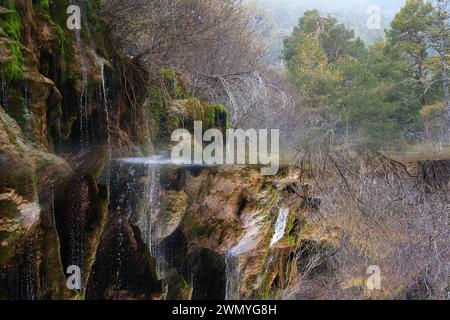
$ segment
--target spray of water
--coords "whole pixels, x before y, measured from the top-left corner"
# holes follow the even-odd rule
[[[150,156],[152,157],[148,157],[124,158],[116,159],[116,161],[126,164],[136,165],[159,166],[169,165],[173,165],[173,161],[168,157],[164,156]]]

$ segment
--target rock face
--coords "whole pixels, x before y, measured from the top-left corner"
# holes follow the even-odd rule
[[[28,299],[35,298],[41,295],[45,297],[67,297],[64,287],[58,284],[64,283],[64,276],[59,255],[59,244],[54,224],[52,197],[56,189],[62,187],[67,179],[71,174],[71,170],[67,162],[55,155],[35,147],[24,136],[23,132],[13,119],[0,109],[0,150],[2,160],[0,166],[0,240],[0,273],[5,287],[0,289],[0,295],[5,298],[19,299],[23,298]],[[41,276],[46,277],[46,281],[38,282]]]
[[[298,282],[295,254],[299,240],[299,236],[303,223],[302,212],[305,207],[305,198],[300,197],[286,189],[277,189],[275,182],[289,175],[285,173],[270,179],[259,174],[258,169],[225,167],[223,168],[185,168],[183,174],[173,175],[176,180],[169,183],[165,180],[162,184],[170,187],[177,186],[176,194],[187,194],[187,197],[177,196],[176,208],[172,206],[168,212],[172,222],[179,221],[177,233],[182,234],[170,243],[161,242],[159,246],[163,252],[159,258],[165,260],[168,256],[165,267],[169,269],[173,268],[192,286],[194,299],[225,299],[245,299],[280,298],[284,289]],[[281,208],[287,213],[285,223],[278,240],[270,245]],[[173,256],[179,257],[175,263],[170,261]],[[230,289],[235,291],[232,295]]]
[[[91,273],[100,243],[116,221],[107,220],[109,197],[108,167],[104,166],[114,147],[111,141],[115,137],[117,153],[129,153],[134,143],[142,146],[142,138],[130,130],[128,108],[111,64],[104,62],[109,50],[98,35],[103,27],[98,17],[100,1],[85,1],[82,9],[89,18],[86,28],[90,31],[79,35],[65,28],[67,1],[51,2],[50,6],[29,0],[0,2],[0,71],[2,83],[1,90],[0,129],[0,299],[69,299],[85,297]],[[147,250],[139,236],[135,236],[130,250],[134,263],[151,277],[154,267],[150,259],[140,267]],[[75,264],[81,268],[81,287],[73,292],[66,287],[67,268]],[[144,295],[137,289],[135,298],[163,296],[163,286],[148,286]],[[106,80],[115,95],[107,96]],[[121,294],[105,292],[105,297],[121,297]],[[107,111],[111,111],[111,118],[106,118]],[[108,105],[114,101],[114,109]],[[154,283],[156,279],[150,278],[150,283]]]
[[[192,128],[194,121],[203,120],[204,130],[214,127],[226,130],[229,116],[223,106],[209,105],[189,95],[179,72],[162,69],[156,76],[158,81],[134,82],[137,101],[130,101],[118,71],[127,68],[126,58],[108,45],[102,23],[98,16],[100,0],[83,0],[82,13],[89,18],[84,27],[86,31],[78,34],[65,28],[68,0],[52,1],[49,7],[31,0],[0,2],[0,73],[2,77],[0,119],[0,299],[237,299],[280,298],[287,287],[298,282],[295,255],[303,225],[303,212],[308,205],[308,197],[289,188],[288,182],[295,174],[288,171],[271,178],[261,176],[256,168],[210,168],[121,163],[115,159],[149,156],[157,150],[169,150],[170,134],[176,128]],[[80,267],[80,287],[68,289],[66,271],[73,265]],[[4,27],[3,21],[20,26],[18,33]],[[280,212],[288,213],[280,218]]]

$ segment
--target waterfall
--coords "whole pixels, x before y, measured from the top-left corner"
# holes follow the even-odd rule
[[[108,92],[106,84],[105,71],[105,64],[101,59],[101,77],[102,81],[101,86],[103,101],[103,109],[105,114],[106,122],[107,145],[107,156],[106,179],[106,183],[108,187],[108,191],[109,193],[110,177],[110,162],[112,158],[111,134],[110,119],[109,113]]]
[[[159,175],[159,168],[155,165],[148,165],[148,171],[150,179],[146,192],[146,211],[145,215],[146,219],[146,231],[145,236],[146,242],[149,247],[151,254],[156,260],[156,271],[158,279],[161,280],[165,278],[165,267],[166,261],[165,252],[165,248],[162,243],[157,243],[157,225],[158,221],[157,216],[160,209],[160,201],[158,193],[159,191],[158,187]]]
[[[125,212],[121,210],[118,211],[117,228],[118,235],[117,236],[118,241],[117,250],[117,258],[116,279],[117,291],[120,291],[122,287],[121,271],[125,261],[124,259],[126,254],[124,243],[126,239],[126,234],[125,230],[126,224],[130,221],[133,214],[133,195],[138,192],[137,185],[137,180],[138,176],[137,172],[133,167],[125,166],[121,164],[115,173],[116,175],[114,179],[116,181],[122,181],[124,174],[124,170],[126,170],[126,175],[127,180],[125,188],[121,192],[119,198],[120,206]]]
[[[34,267],[34,251],[33,240],[34,239],[30,238],[27,240],[26,267],[26,276],[25,280],[26,294],[26,300],[35,300],[35,292],[34,285],[35,287]]]
[[[108,93],[106,85],[105,70],[105,65],[103,61],[101,61],[101,73],[102,85],[101,83],[102,88],[103,102],[103,106],[105,114],[106,121],[107,137],[108,149],[108,153],[109,161],[112,157],[111,142],[111,132],[110,123],[109,108],[108,97]]]
[[[123,242],[124,238],[123,230],[123,224],[122,217],[119,217],[118,222],[119,223],[118,228],[119,232],[118,233],[118,247],[117,264],[116,277],[117,291],[119,292],[121,288],[120,270],[121,270],[122,265],[123,261],[122,260],[122,256],[124,252]]]
[[[54,185],[52,181],[50,186],[51,190],[51,200],[50,198],[51,204],[51,223],[52,225],[55,229],[56,231],[56,226],[55,209],[55,200]]]
[[[278,217],[275,225],[275,229],[274,234],[271,241],[270,248],[283,238],[286,230],[288,217],[289,215],[289,210],[282,208],[280,208]]]
[[[82,230],[81,222],[78,216],[74,217],[73,214],[70,220],[70,265],[78,266],[82,270],[84,270],[84,230]]]
[[[62,137],[61,122],[61,118],[58,117],[56,120],[56,128],[57,132],[58,144],[54,147],[61,147],[62,143]]]
[[[8,110],[8,84],[4,77],[3,72],[2,74],[1,80],[2,86],[1,84],[2,95],[1,102],[3,107],[7,112]]]
[[[225,300],[229,301],[230,300],[239,300],[239,264],[240,260],[239,256],[235,256],[230,250],[226,255],[225,263],[226,267],[226,281]]]
[[[264,216],[254,212],[243,214],[241,219],[245,228],[245,232],[238,244],[228,250],[225,258],[226,272],[226,285],[225,296],[226,300],[239,300],[240,266],[240,257],[249,252],[256,249],[262,237],[261,228],[264,221]],[[289,210],[282,208],[280,208],[278,217],[276,222],[274,235],[271,241],[271,246],[272,246],[282,239],[285,233],[289,214]]]
[[[245,232],[238,244],[228,250],[225,260],[226,268],[226,285],[225,296],[226,300],[238,300],[239,298],[240,265],[240,257],[249,252],[256,249],[262,236],[261,229],[262,225],[264,222],[264,216],[256,212],[250,212],[242,215],[241,219],[245,228]]]
[[[30,102],[28,86],[28,81],[24,81],[23,91],[24,105],[27,110],[31,109],[30,108]]]
[[[70,246],[69,265],[74,265],[78,267],[82,270],[86,269],[85,268],[85,243],[86,235],[85,222],[84,220],[86,207],[83,205],[89,201],[88,196],[85,192],[81,192],[76,200],[72,204],[72,208],[69,223],[70,232],[69,236]],[[83,282],[84,280],[82,277],[82,287],[84,286]]]
[[[88,122],[88,75],[85,61],[83,51],[83,43],[80,30],[75,30],[76,37],[76,41],[79,52],[80,58],[80,67],[82,78],[82,89],[79,98],[79,110],[80,132],[80,143],[82,147],[89,147],[89,134],[87,122]]]

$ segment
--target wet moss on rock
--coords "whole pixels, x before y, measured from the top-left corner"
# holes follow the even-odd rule
[[[167,91],[172,99],[187,99],[191,97],[191,96],[183,80],[181,73],[174,69],[159,69],[159,76],[162,78],[164,87]]]
[[[15,1],[11,0],[2,0],[0,3],[0,45],[9,49],[8,50],[7,56],[0,58],[0,74],[2,72],[3,80],[10,81],[16,80],[21,78],[23,70],[23,57],[21,47],[21,30],[22,26],[20,16],[16,9]]]

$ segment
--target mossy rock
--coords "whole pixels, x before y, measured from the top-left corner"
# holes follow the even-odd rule
[[[166,126],[170,133],[177,129],[184,128],[192,132],[194,128],[194,122],[201,121],[203,131],[214,128],[224,130],[228,128],[228,113],[224,106],[220,105],[209,105],[200,101],[198,98],[190,98],[189,99],[179,100],[174,100],[171,105],[166,118]]]
[[[160,212],[156,218],[155,216],[155,230],[154,230],[157,241],[160,241],[166,238],[174,232],[179,226],[184,216],[186,209],[188,205],[188,195],[183,191],[165,191],[162,202],[162,208]]]
[[[41,298],[47,300],[53,300],[72,299],[76,297],[76,293],[67,289],[64,271],[61,260],[59,239],[56,230],[53,228],[49,228],[41,227],[39,230],[39,251],[42,255],[40,268],[39,272],[41,281],[40,286]]]
[[[18,209],[16,204],[10,200],[0,200],[0,212],[2,213],[0,217],[0,266],[5,265],[16,253],[15,246],[22,233],[22,231],[16,227],[12,221],[20,222],[20,212]]]
[[[0,67],[0,71],[3,75],[4,80],[9,81],[20,79],[22,74],[23,55],[22,54],[20,41],[21,39],[21,20],[19,15],[16,10],[15,1],[9,0],[4,0],[0,2],[0,48],[1,52]]]
[[[48,12],[49,10],[50,4],[49,6],[49,1],[52,1],[50,0],[33,0],[33,4],[38,8],[44,11],[44,12]]]
[[[160,69],[158,73],[161,78],[162,78],[164,87],[169,94],[171,99],[189,99],[191,96],[184,82],[181,74],[177,70],[171,69]]]
[[[35,164],[33,159],[30,154],[30,149],[26,144],[21,131],[16,122],[7,115],[1,107],[0,110],[0,152],[2,159],[0,163],[0,192],[4,192],[7,188],[14,190],[29,202],[35,201],[36,197],[36,185]]]

